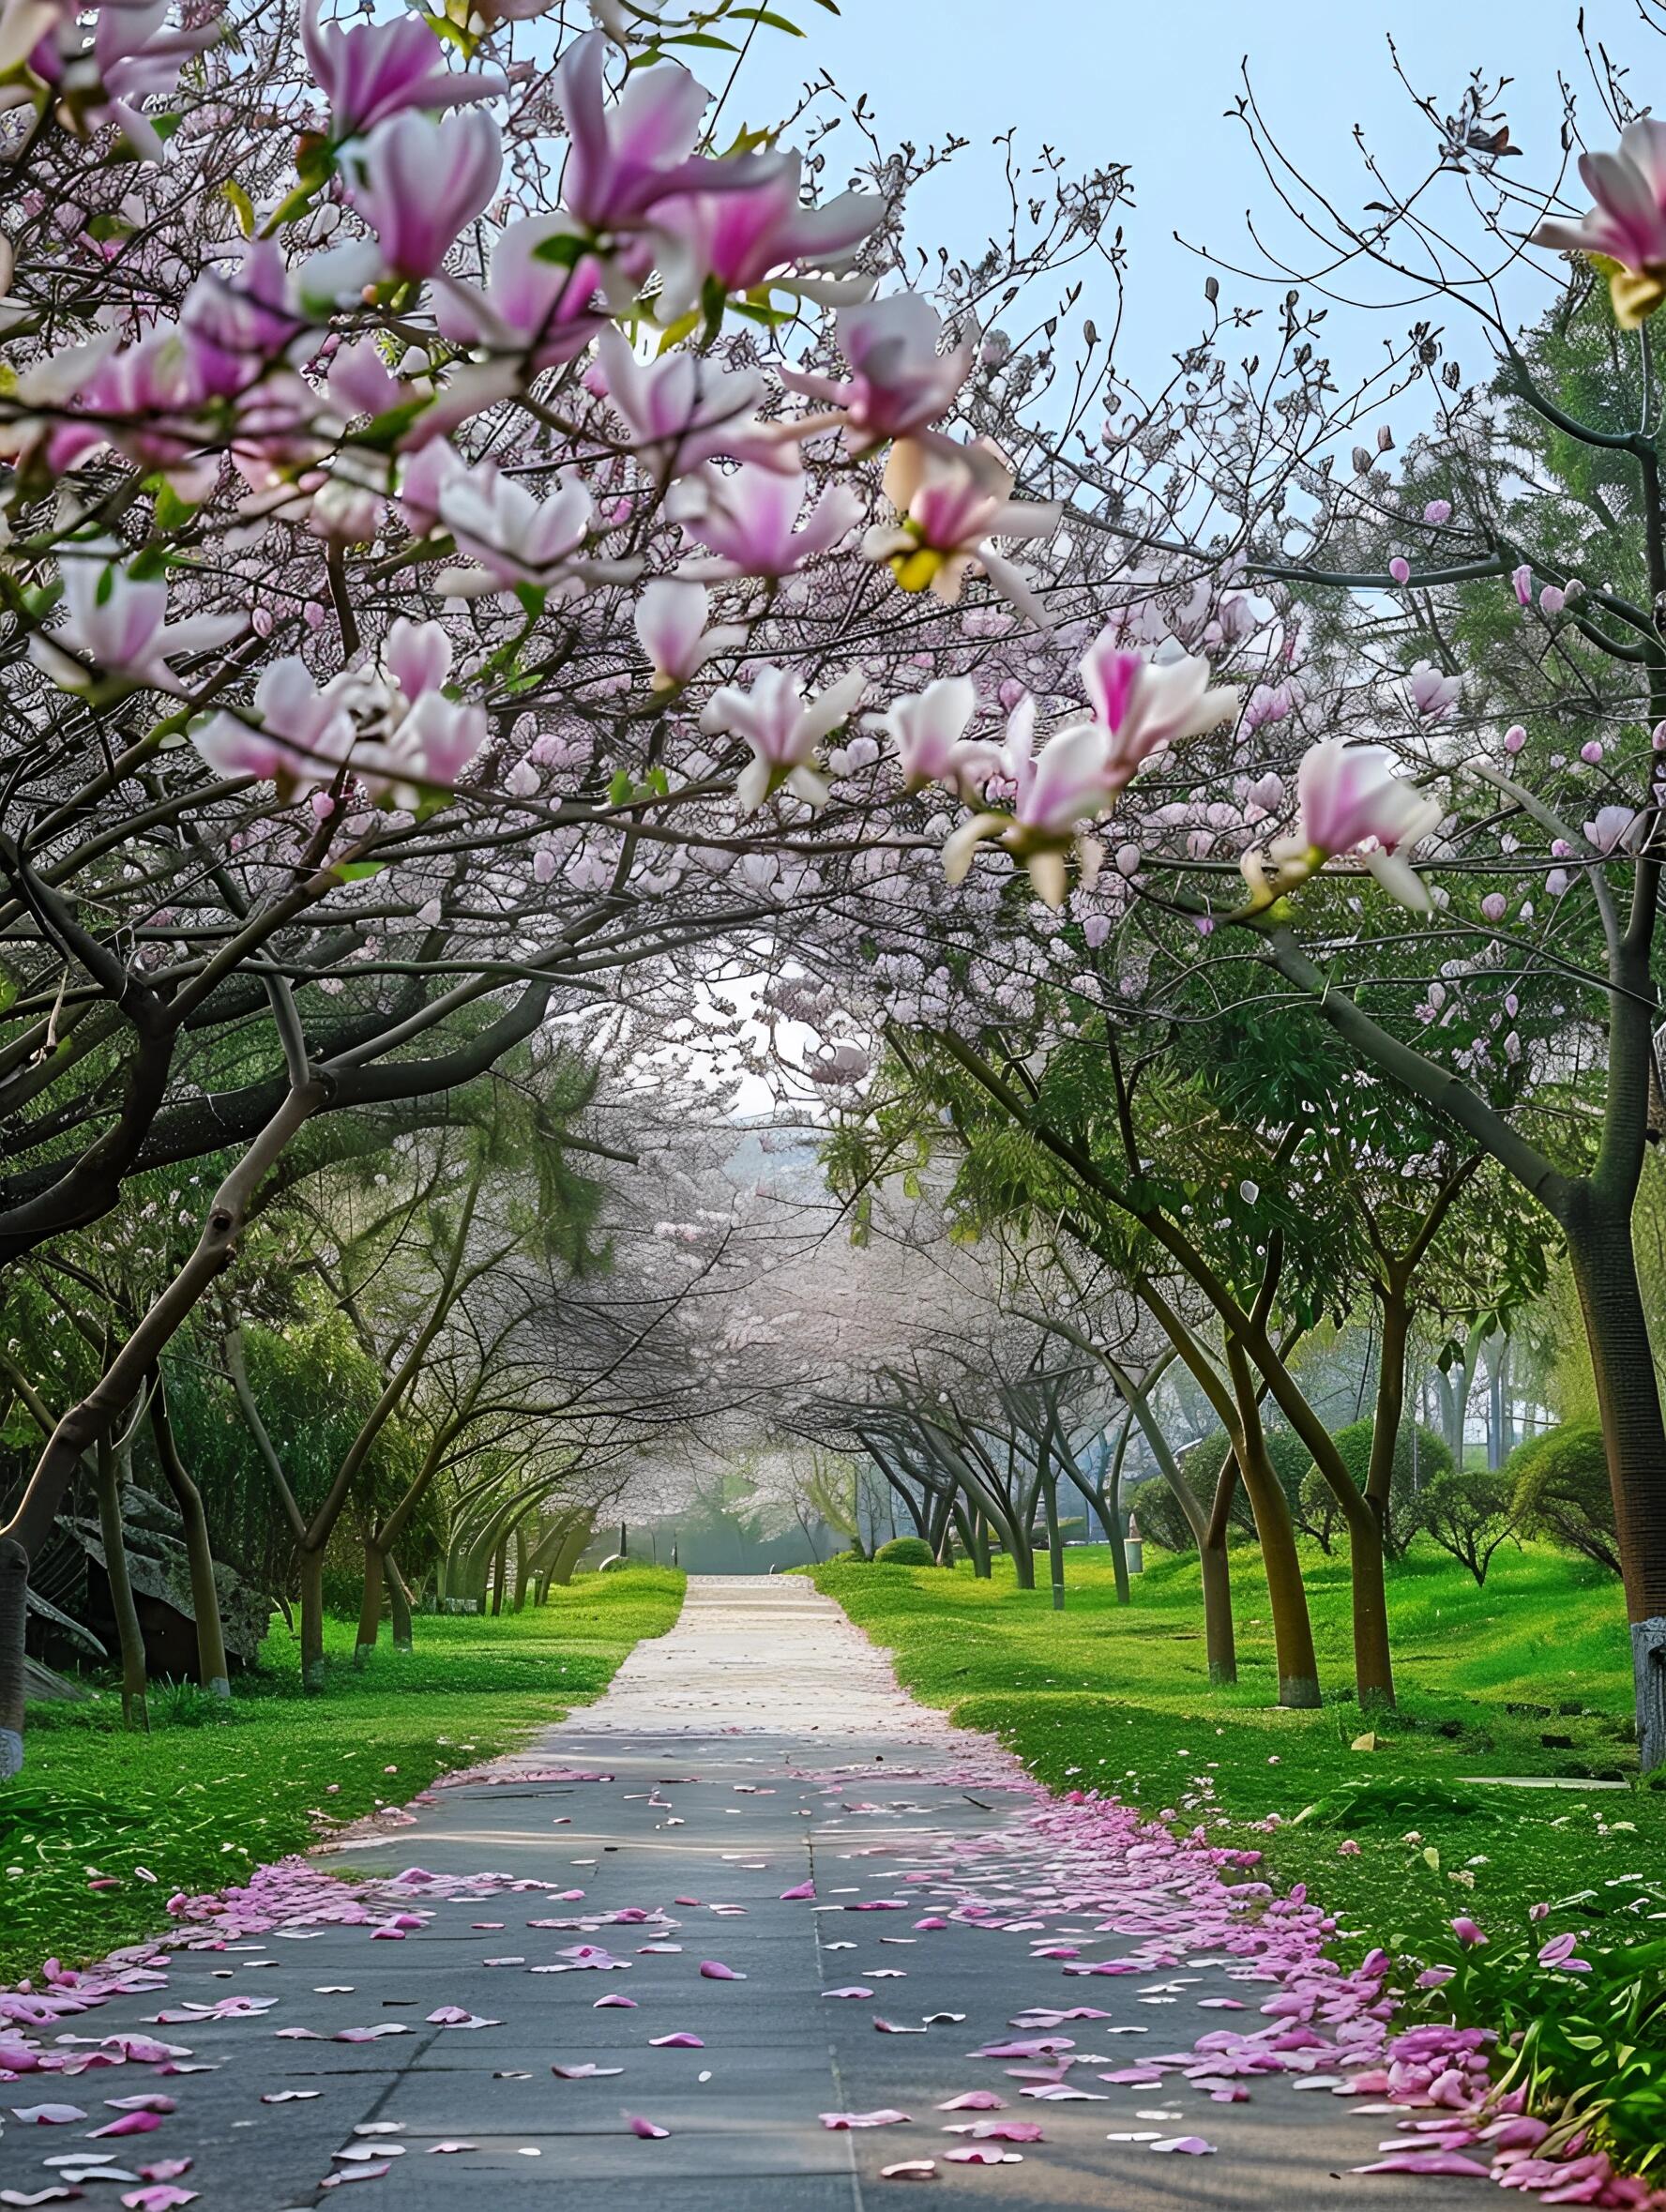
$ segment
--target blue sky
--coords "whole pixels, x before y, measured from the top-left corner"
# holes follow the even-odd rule
[[[1029,148],[1048,140],[1074,168],[1118,160],[1132,168],[1138,207],[1128,220],[1136,323],[1125,367],[1154,367],[1193,325],[1204,270],[1171,238],[1174,230],[1232,260],[1245,254],[1244,208],[1271,199],[1238,124],[1222,118],[1236,94],[1246,52],[1262,105],[1289,150],[1353,211],[1369,196],[1350,133],[1357,122],[1401,177],[1421,173],[1431,135],[1394,76],[1386,41],[1391,29],[1411,83],[1450,112],[1474,68],[1515,77],[1504,101],[1528,173],[1545,174],[1554,165],[1562,109],[1557,72],[1571,82],[1597,143],[1605,138],[1577,34],[1574,0],[1268,0],[1257,10],[1215,0],[842,0],[840,19],[803,0],[792,11],[811,34],[803,43],[775,37],[748,62],[747,119],[760,120],[769,98],[783,98],[811,62],[825,65],[843,88],[868,90],[884,138],[926,142],[955,130],[972,139],[947,185],[920,200],[915,226],[919,238],[975,248],[1000,211],[1000,159],[989,142],[1010,125]],[[1641,23],[1631,0],[1593,0],[1586,12],[1590,39],[1632,67],[1633,98],[1666,108],[1666,40]]]

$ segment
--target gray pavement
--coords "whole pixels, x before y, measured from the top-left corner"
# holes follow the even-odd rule
[[[166,1993],[117,1997],[39,2038],[137,2032],[172,2038],[214,2070],[161,2077],[149,2066],[0,2081],[0,2204],[20,2204],[68,2172],[91,2205],[166,2212],[189,2190],[206,2212],[277,2212],[327,2204],[351,2181],[402,2212],[593,2203],[611,2212],[857,2212],[907,2186],[884,2169],[931,2160],[929,2203],[1039,2212],[1067,2207],[1375,2207],[1438,2212],[1478,2202],[1478,2181],[1356,2174],[1395,2126],[1332,2074],[1253,2076],[1231,2104],[1173,2072],[1143,2085],[1105,2080],[1225,2024],[1255,2030],[1270,1988],[1253,1961],[1189,1945],[1194,1896],[1157,1890],[1147,1921],[1104,1922],[999,1750],[953,1732],[898,1690],[885,1659],[800,1580],[693,1580],[678,1629],[634,1653],[607,1695],[482,1779],[437,1791],[411,1827],[326,1855],[320,1863],[369,1883],[376,1925],[419,1919],[391,1942],[360,1926],[282,1926],[171,1956]],[[89,2143],[110,2099],[160,2090],[178,2105],[144,2136]],[[1017,2157],[992,2166],[945,2162],[978,2139],[946,2130],[992,2121],[1042,2129],[1042,2140],[988,2144]],[[258,2016],[156,2027],[155,2014],[239,1994],[278,2001]],[[1067,1976],[1061,1946],[1095,1960],[1140,1951],[1139,1973]],[[84,2123],[23,2126],[11,2108],[72,2099]],[[889,2110],[907,2121],[834,2131],[819,2115]],[[1064,2038],[1068,2050],[976,2056],[988,2042]],[[1103,2017],[1015,2028],[1027,2012],[1086,2006]],[[100,2153],[121,2181],[42,2163]],[[365,2043],[328,2040],[343,2029],[393,2024],[412,2031]],[[992,2092],[1000,2110],[940,2109],[970,2091]],[[1174,2138],[1206,2139],[1212,2154],[1153,2153]],[[188,2158],[189,2171],[154,2183],[144,2174]],[[432,1881],[383,1886],[414,1866]]]

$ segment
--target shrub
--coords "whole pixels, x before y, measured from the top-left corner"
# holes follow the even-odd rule
[[[913,1567],[931,1567],[936,1564],[935,1557],[929,1543],[919,1537],[911,1536],[893,1538],[879,1547],[874,1555],[875,1563]]]
[[[1452,1471],[1454,1459],[1444,1440],[1429,1429],[1404,1422],[1395,1443],[1385,1544],[1391,1558],[1401,1556],[1423,1523],[1422,1499],[1429,1486]],[[1301,1492],[1300,1523],[1327,1550],[1342,1530],[1342,1514],[1334,1493],[1310,1460]],[[1375,1423],[1369,1417],[1333,1432],[1333,1441],[1349,1474],[1362,1492],[1368,1478]]]
[[[1517,1447],[1503,1472],[1511,1484],[1516,1520],[1524,1533],[1545,1537],[1593,1560],[1617,1575],[1621,1570],[1601,1426],[1596,1421],[1568,1423]]]
[[[1516,1531],[1514,1488],[1504,1470],[1450,1469],[1427,1485],[1421,1493],[1422,1526],[1433,1542],[1467,1567],[1479,1586],[1483,1586],[1493,1553]]]

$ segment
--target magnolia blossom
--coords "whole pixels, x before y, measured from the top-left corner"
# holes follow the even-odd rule
[[[526,354],[530,368],[557,367],[583,351],[604,324],[595,303],[601,281],[600,265],[592,255],[581,255],[573,265],[545,257],[541,250],[568,232],[562,217],[522,219],[507,225],[493,241],[489,280],[485,291],[442,273],[436,286],[435,317],[442,335],[455,342]]]
[[[383,743],[365,747],[356,762],[372,796],[391,796],[396,804],[415,808],[421,806],[434,787],[453,785],[485,745],[489,729],[483,707],[451,700],[436,688],[423,691]]]
[[[745,643],[746,631],[734,626],[708,629],[709,596],[701,582],[663,576],[647,584],[638,599],[632,615],[637,635],[654,669],[653,688],[658,690],[672,690],[689,683],[710,659]]]
[[[129,688],[144,685],[179,696],[187,689],[167,663],[171,656],[206,651],[227,643],[244,628],[241,616],[201,614],[172,624],[167,620],[168,584],[163,579],[136,580],[119,561],[120,549],[104,540],[67,549],[61,565],[65,618],[50,635],[38,633],[29,640],[30,657],[63,689],[92,691],[106,678]]]
[[[9,56],[25,25],[33,23],[37,35],[17,57],[27,61],[30,71],[60,95],[66,119],[83,136],[88,126],[113,126],[131,151],[144,160],[159,164],[165,158],[164,142],[143,110],[143,101],[173,94],[182,64],[220,40],[220,22],[211,19],[192,28],[169,27],[170,0],[107,0],[94,11],[83,6],[12,7],[0,25],[0,50]],[[93,12],[90,44],[76,19]]]
[[[437,121],[407,109],[381,124],[364,141],[349,179],[349,197],[377,236],[381,271],[408,280],[423,280],[437,271],[461,231],[482,213],[497,188],[504,155],[497,123],[478,110],[456,114]],[[368,265],[361,248],[348,247],[322,258],[345,276],[348,290],[356,268]]]
[[[1584,824],[1583,832],[1587,842],[1598,853],[1611,854],[1635,845],[1646,825],[1646,818],[1621,805],[1609,805],[1598,810],[1594,819]]]
[[[287,656],[271,662],[263,673],[256,690],[252,721],[223,709],[189,732],[192,743],[208,765],[224,776],[248,776],[275,782],[285,796],[329,783],[353,749],[356,732],[347,703],[355,679],[341,675],[320,692],[303,660]]]
[[[1084,882],[1095,881],[1103,856],[1098,841],[1080,833],[1105,811],[1113,799],[1109,732],[1092,722],[1075,722],[1055,732],[1038,752],[1033,750],[1037,711],[1035,699],[1026,694],[1010,715],[1000,763],[1015,790],[1009,811],[979,812],[955,831],[945,843],[943,858],[946,876],[952,885],[963,881],[979,843],[995,838],[1024,861],[1037,895],[1052,907],[1063,904],[1068,882],[1065,854],[1073,847]]]
[[[1318,871],[1330,858],[1356,854],[1386,890],[1410,908],[1426,911],[1431,903],[1428,892],[1403,854],[1437,827],[1445,810],[1409,779],[1396,774],[1394,758],[1385,748],[1351,745],[1334,737],[1314,745],[1303,758],[1298,774],[1299,827],[1295,835],[1275,841],[1269,851],[1276,871],[1269,877],[1260,853],[1246,854],[1241,864],[1256,908],[1263,908]]]
[[[765,578],[782,578],[828,550],[848,533],[861,514],[861,501],[847,486],[835,485],[808,511],[801,528],[796,526],[806,490],[805,477],[750,462],[726,474],[708,467],[674,489],[666,510],[682,523],[685,533],[717,557],[706,572],[720,578],[748,575]]]
[[[863,543],[868,558],[886,561],[905,592],[930,591],[947,604],[958,602],[968,572],[980,570],[1017,611],[1039,627],[1047,627],[1047,614],[1018,570],[992,549],[992,538],[1036,539],[1053,535],[1061,511],[1056,503],[1019,503],[1010,498],[1015,477],[1000,449],[985,438],[965,448],[931,448],[911,438],[896,444],[884,473],[884,492],[899,513],[897,523],[875,525]]]
[[[992,745],[965,741],[964,733],[978,706],[977,692],[970,677],[938,678],[919,693],[893,700],[881,724],[893,739],[907,787],[912,791],[935,781],[963,795],[992,772],[997,756]]]
[[[1554,218],[1542,221],[1533,235],[1533,243],[1593,256],[1614,265],[1608,277],[1615,319],[1627,329],[1639,326],[1666,301],[1666,123],[1644,115],[1624,127],[1616,152],[1583,154],[1579,163],[1580,175],[1597,205],[1575,224]]]
[[[825,280],[799,277],[795,288],[823,305],[869,295],[872,280],[844,276],[857,249],[885,218],[885,204],[872,194],[848,191],[821,206],[805,205],[801,200],[802,159],[796,152],[770,156],[768,168],[746,189],[674,197],[656,209],[654,223],[662,290],[656,312],[667,324],[699,306],[708,281],[720,286],[725,295],[749,293],[770,279],[801,266],[827,273]]]
[[[708,94],[684,67],[669,62],[631,73],[612,107],[606,102],[604,74],[609,41],[596,31],[579,38],[563,57],[554,74],[554,86],[570,141],[561,186],[564,206],[593,235],[638,227],[656,204],[676,191],[709,182],[721,165],[691,159]]]
[[[783,783],[813,807],[826,803],[829,787],[811,765],[816,746],[858,706],[867,680],[861,671],[852,671],[812,698],[805,700],[802,678],[795,672],[766,663],[756,671],[750,694],[731,686],[716,691],[702,713],[700,728],[709,735],[728,732],[744,738],[755,756],[739,778],[735,793],[744,811],[755,811]]]
[[[448,477],[438,492],[438,515],[462,551],[474,555],[486,572],[485,579],[471,571],[450,571],[441,580],[444,586],[464,597],[488,587],[487,577],[504,588],[524,583],[542,588],[565,579],[573,555],[583,548],[592,519],[591,498],[583,482],[569,480],[544,501],[486,462]]]
[[[610,324],[598,334],[598,356],[608,399],[631,432],[635,454],[660,482],[689,472],[715,457],[754,462],[796,474],[797,457],[773,428],[756,420],[756,411],[766,396],[763,379],[751,371],[726,371],[697,353],[678,349],[650,363],[639,362],[624,336]]]
[[[1407,699],[1416,713],[1424,720],[1431,722],[1445,718],[1461,695],[1462,678],[1456,675],[1444,675],[1426,661],[1418,661],[1408,674],[1405,682]]]
[[[933,309],[915,294],[903,294],[841,311],[836,322],[837,338],[851,370],[847,379],[782,368],[781,379],[790,388],[822,402],[830,412],[810,416],[794,426],[794,435],[804,436],[834,424],[849,428],[859,447],[871,447],[892,438],[917,437],[947,414],[972,370],[975,349],[970,336],[947,352],[939,351],[944,326]]]
[[[1209,663],[1200,656],[1158,662],[1119,645],[1115,625],[1107,625],[1087,651],[1080,669],[1098,722],[1109,734],[1108,780],[1112,793],[1122,791],[1146,759],[1173,744],[1202,735],[1219,725],[1237,710],[1241,694],[1232,687],[1211,687]]]
[[[447,68],[441,44],[425,22],[409,16],[387,23],[363,23],[349,26],[320,21],[320,0],[305,0],[300,25],[304,53],[314,81],[330,105],[329,137],[338,144],[369,130],[394,114],[409,110],[437,111],[506,93],[507,81],[497,72],[465,72]]]

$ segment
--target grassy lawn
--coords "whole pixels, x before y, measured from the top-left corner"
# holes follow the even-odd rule
[[[157,1694],[150,1735],[124,1734],[112,1694],[90,1705],[32,1708],[25,1776],[0,1788],[0,1984],[35,1971],[48,1955],[83,1962],[157,1929],[171,1893],[217,1889],[240,1879],[251,1866],[306,1846],[328,1821],[348,1821],[408,1798],[440,1773],[497,1752],[601,1692],[637,1641],[669,1630],[680,1611],[685,1578],[667,1568],[581,1576],[544,1608],[501,1618],[418,1617],[416,1653],[397,1658],[385,1642],[371,1666],[353,1668],[354,1623],[329,1623],[330,1689],[320,1700],[300,1697],[295,1643],[280,1624],[263,1648],[261,1667],[218,1712],[196,1692]],[[88,1887],[98,1877],[115,1877],[117,1887]]]
[[[957,1570],[832,1563],[814,1577],[876,1641],[893,1649],[901,1680],[964,1725],[994,1732],[1053,1789],[1100,1787],[1185,1828],[1205,1822],[1212,1841],[1265,1853],[1263,1872],[1284,1884],[1305,1881],[1340,1920],[1339,1955],[1351,1959],[1372,1943],[1443,1958],[1451,1951],[1450,1918],[1463,1913],[1498,1931],[1519,1927],[1531,1902],[1564,1904],[1545,1932],[1585,1923],[1653,1891],[1643,1911],[1666,1921],[1666,1792],[1637,1787],[1625,1615],[1617,1581],[1543,1547],[1500,1553],[1483,1588],[1441,1553],[1418,1553],[1389,1571],[1401,1711],[1373,1720],[1353,1703],[1345,1564],[1312,1553],[1307,1563],[1326,1706],[1310,1714],[1277,1709],[1265,1585],[1252,1550],[1233,1555],[1240,1681],[1232,1690],[1206,1683],[1196,1563],[1151,1551],[1128,1608],[1118,1608],[1105,1550],[1068,1553],[1066,1611],[1053,1614],[1047,1593],[1018,1592],[1004,1562],[990,1583]],[[1627,1790],[1472,1789],[1466,1777],[1625,1778]],[[1350,1748],[1374,1729],[1375,1749]]]

